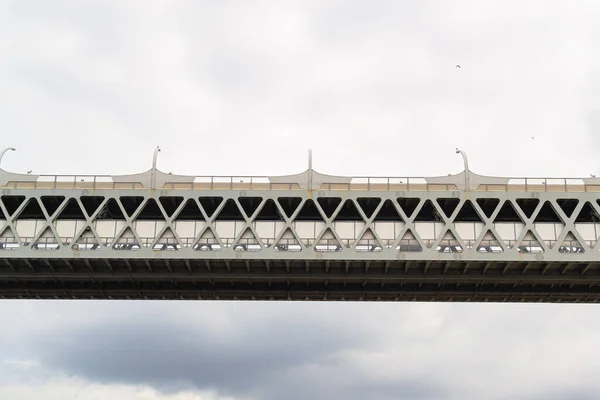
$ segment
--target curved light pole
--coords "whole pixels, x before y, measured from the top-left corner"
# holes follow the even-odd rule
[[[16,151],[16,149],[14,148],[6,148],[0,151],[0,164],[1,166],[1,162],[3,157],[6,152],[11,151]]]
[[[308,189],[311,190],[312,190],[312,171],[313,173],[312,166],[312,149],[309,149],[308,153],[309,157],[308,162]]]
[[[158,145],[154,151],[153,157],[153,161],[151,175],[151,187],[152,189],[156,189],[156,167],[158,154],[161,150],[159,146]]]
[[[465,152],[456,148],[456,153],[461,155],[463,157],[465,178],[465,191],[466,191],[470,190],[469,181],[469,171],[468,160],[467,156]]]

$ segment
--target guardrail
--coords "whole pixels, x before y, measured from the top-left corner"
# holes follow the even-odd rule
[[[474,191],[498,191],[543,192],[600,192],[600,183],[596,184],[587,184],[580,178],[509,178],[508,184],[495,184],[481,183]]]
[[[80,189],[95,190],[150,190],[141,182],[115,182],[111,176],[64,176],[60,175],[48,176],[43,175],[34,181],[10,181],[3,187],[17,189],[41,189],[64,190]],[[168,182],[158,189],[165,190],[301,190],[300,185],[296,183],[271,183],[268,177],[237,177],[209,176],[207,177],[196,177],[193,182]]]
[[[38,177],[36,181],[10,181],[3,187],[18,189],[56,189],[60,190],[83,189],[99,190],[102,189],[110,190],[115,189],[146,189],[141,182],[114,182],[112,177],[107,175],[101,176],[97,176],[83,175],[79,176],[49,175],[43,175]]]
[[[27,181],[21,181],[13,180],[6,183],[4,188],[21,189],[71,190],[75,189],[92,190],[150,190],[150,186],[146,186],[141,182],[115,182],[111,176],[105,175],[92,176],[88,175],[67,176],[59,175],[42,175],[35,180]],[[331,191],[453,191],[459,190],[455,183],[432,183],[427,180],[440,178],[398,177],[352,177],[349,183],[322,183],[314,190]],[[193,182],[167,182],[157,189],[162,190],[203,190],[214,191],[221,190],[292,191],[303,190],[299,183],[275,183],[270,181],[268,177],[220,176],[201,176],[194,178]],[[571,192],[575,193],[594,192],[600,192],[600,182],[596,184],[586,184],[582,178],[506,178],[508,183],[480,183],[476,186],[472,184],[472,190],[478,192]]]

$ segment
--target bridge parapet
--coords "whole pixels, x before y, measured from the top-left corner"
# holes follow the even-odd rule
[[[372,191],[437,191],[460,191],[509,192],[558,192],[573,193],[600,192],[600,178],[555,178],[495,177],[479,175],[468,170],[469,179],[465,181],[465,172],[446,176],[430,177],[392,177],[360,176],[352,177],[328,175],[308,170],[300,174],[284,176],[196,176],[176,175],[156,170],[156,190],[209,190],[213,191],[226,190],[278,190]],[[0,188],[11,189],[42,189],[65,190],[81,189],[94,190],[152,190],[152,169],[141,174],[123,175],[36,175],[10,173],[0,169]],[[309,174],[312,174],[312,182],[309,188]],[[465,182],[469,182],[469,188],[465,187]]]

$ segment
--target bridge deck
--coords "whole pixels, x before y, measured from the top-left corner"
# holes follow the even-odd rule
[[[0,268],[0,298],[51,299],[198,299],[306,300],[455,301],[527,302],[598,302],[600,298],[600,265],[587,263],[506,262],[374,261],[296,261],[264,260],[260,261],[188,260],[73,260],[5,259]]]
[[[122,298],[360,300],[597,302],[600,297],[600,195],[600,183],[596,178],[552,180],[483,177],[473,174],[431,178],[346,178],[315,174],[306,183],[306,175],[235,181],[210,178],[209,182],[157,172],[123,177],[63,180],[0,173],[0,298]]]

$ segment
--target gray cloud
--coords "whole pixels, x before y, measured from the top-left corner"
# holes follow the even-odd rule
[[[204,305],[164,304],[123,303],[120,313],[113,307],[90,305],[89,312],[97,315],[92,321],[81,315],[73,315],[64,326],[51,320],[38,322],[38,332],[43,331],[44,335],[31,334],[26,337],[20,332],[12,355],[16,358],[34,357],[47,369],[82,377],[94,382],[109,384],[117,383],[152,386],[168,394],[186,389],[215,390],[220,394],[261,399],[345,398],[350,399],[373,398],[434,399],[443,393],[443,384],[417,371],[394,374],[394,378],[371,377],[351,360],[351,355],[374,351],[383,344],[377,341],[384,338],[374,328],[373,321],[380,317],[368,316],[369,310],[359,306],[351,308],[341,305],[308,307],[302,304],[239,304],[230,308],[221,306],[208,309]],[[400,311],[397,316],[409,318],[411,313]],[[43,305],[46,310],[60,310],[50,305]],[[169,313],[179,307],[177,317]],[[10,338],[5,338],[4,343],[11,343]],[[195,310],[204,309],[200,316]]]
[[[353,363],[348,355],[378,350],[382,338],[373,328],[374,315],[369,317],[367,308],[338,305],[308,307],[302,304],[239,304],[229,307],[212,304],[208,310],[204,305],[144,303],[122,303],[119,313],[112,307],[89,304],[88,312],[96,316],[90,321],[86,315],[74,315],[61,324],[51,320],[37,322],[40,335],[34,334],[24,337],[22,332],[12,337],[13,358],[37,359],[45,368],[106,384],[120,383],[136,385],[147,384],[169,394],[185,389],[216,390],[219,394],[262,399],[293,399],[341,397],[349,399],[369,397],[383,400],[388,398],[433,399],[443,392],[443,384],[418,372],[407,371],[391,379],[383,377],[370,377]],[[60,310],[61,306],[43,305],[44,310]],[[410,313],[400,311],[397,316],[410,317]],[[11,344],[10,334],[2,342]]]
[[[172,323],[160,320],[163,316],[158,313],[154,319],[134,318],[118,321],[100,321],[96,324],[73,329],[68,332],[55,332],[52,340],[41,340],[39,351],[45,364],[104,382],[149,383],[167,389],[172,385],[189,383],[199,388],[214,388],[226,394],[241,394],[267,382],[276,380],[278,375],[293,367],[315,362],[339,351],[359,345],[364,338],[359,335],[351,336],[322,325],[311,326],[311,321],[276,318],[267,320],[262,324],[258,321],[241,325],[233,324],[229,332],[213,330],[209,324],[198,323],[191,326],[183,321]]]
[[[288,398],[293,400],[309,398],[380,399],[477,399],[485,392],[488,398],[502,400],[519,396],[532,399],[571,394],[576,387],[581,396],[600,390],[595,378],[597,363],[589,354],[594,349],[600,327],[595,306],[493,305],[314,303],[115,302],[8,302],[0,304],[0,317],[10,327],[0,333],[0,354],[11,360],[25,360],[25,364],[12,362],[12,374],[3,373],[0,383],[10,381],[30,385],[60,373],[103,384],[148,385],[168,395],[181,390],[211,390],[240,399],[266,400]],[[28,362],[36,366],[33,373],[24,367]]]

